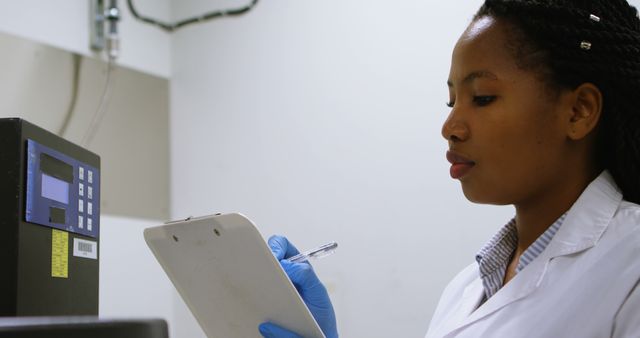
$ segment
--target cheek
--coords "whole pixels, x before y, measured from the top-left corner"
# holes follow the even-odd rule
[[[501,120],[491,123],[487,129],[477,136],[484,138],[482,142],[483,150],[482,166],[486,172],[484,173],[491,184],[509,181],[514,184],[546,174],[558,164],[558,151],[561,146],[562,139],[551,121],[543,119],[535,115],[538,111],[529,111],[518,118]]]
[[[484,126],[483,134],[487,140],[485,144],[492,148],[488,153],[507,161],[511,165],[517,165],[517,161],[529,162],[539,157],[546,157],[558,144],[560,138],[557,120],[552,106],[529,100],[523,100],[516,104],[512,104],[483,121],[477,121]]]
[[[513,161],[511,159],[518,156],[523,148],[529,146],[528,144],[531,139],[531,129],[524,123],[520,123],[517,121],[498,121],[489,123],[486,129],[477,133],[478,142],[482,145],[485,159],[491,163],[496,164],[509,164]]]
[[[477,168],[477,174],[462,180],[462,187],[466,198],[473,202],[503,205],[512,204],[536,189],[539,182],[543,181],[548,174],[553,172],[548,156],[548,150],[549,145],[543,135],[531,129],[517,129],[513,128],[492,133],[487,135],[482,159]]]
[[[544,165],[548,160],[554,149],[557,145],[552,134],[549,130],[548,126],[539,126],[532,124],[515,125],[507,130],[491,135],[495,149],[489,151],[490,156],[494,158],[496,164],[503,166],[511,172],[517,172],[523,170],[534,170]]]

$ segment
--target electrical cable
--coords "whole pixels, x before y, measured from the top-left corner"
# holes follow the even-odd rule
[[[117,24],[120,19],[120,12],[117,6],[117,0],[111,0],[105,15],[107,20],[108,30],[106,41],[107,69],[105,83],[99,104],[92,118],[91,122],[82,139],[82,144],[87,147],[89,146],[97,132],[101,124],[108,107],[113,88],[113,83],[112,74],[115,70],[115,61],[119,54],[120,45]]]
[[[64,137],[64,136],[75,111],[75,108],[78,98],[79,80],[82,58],[81,54],[73,53],[72,56],[72,83],[70,100],[68,108],[62,125],[58,132],[58,136]]]
[[[252,9],[257,4],[258,0],[251,0],[251,3],[243,7],[235,9],[223,10],[208,12],[202,15],[189,18],[172,23],[168,23],[152,18],[140,15],[135,8],[132,0],[126,0],[130,11],[135,18],[146,23],[156,26],[168,32],[172,32],[189,24],[199,23],[211,20],[219,17],[232,16],[238,16],[246,13]]]
[[[113,86],[112,73],[114,72],[115,64],[113,58],[109,58],[107,65],[107,70],[105,83],[101,97],[100,102],[92,118],[91,123],[85,133],[82,139],[82,145],[88,147],[92,141],[101,123],[107,109],[110,99],[112,92]]]

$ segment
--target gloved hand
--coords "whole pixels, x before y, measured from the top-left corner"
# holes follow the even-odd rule
[[[261,333],[263,337],[268,338],[304,338],[299,335],[295,333],[285,329],[279,326],[269,322],[260,324],[259,328],[259,332]]]
[[[335,314],[329,297],[325,287],[320,281],[308,262],[292,263],[285,259],[298,254],[300,252],[285,237],[279,236],[272,236],[268,241],[269,246],[296,288],[318,324],[327,338],[337,338],[338,336]],[[260,333],[267,338],[300,338],[301,336],[278,326],[272,323],[262,323],[259,328]]]

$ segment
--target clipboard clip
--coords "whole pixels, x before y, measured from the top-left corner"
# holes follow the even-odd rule
[[[202,218],[208,217],[209,216],[197,217],[195,218],[191,215],[183,219],[173,220],[167,221],[163,224],[167,225],[170,224],[183,222],[197,219]],[[219,212],[217,213],[215,213],[214,216],[219,216],[223,214]]]
[[[187,218],[175,220],[166,221],[164,224],[166,225],[176,223],[178,223],[191,220],[192,218],[193,220],[193,216],[188,216]]]

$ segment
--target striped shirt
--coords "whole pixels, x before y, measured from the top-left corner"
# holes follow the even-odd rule
[[[482,281],[485,292],[484,302],[492,296],[502,287],[507,267],[517,247],[518,239],[515,217],[501,229],[480,251],[476,256],[476,260],[479,265],[480,276]],[[562,224],[566,216],[566,213],[557,220],[532,244],[527,249],[520,257],[516,270],[516,274],[523,269],[532,261],[541,254],[550,242]]]

